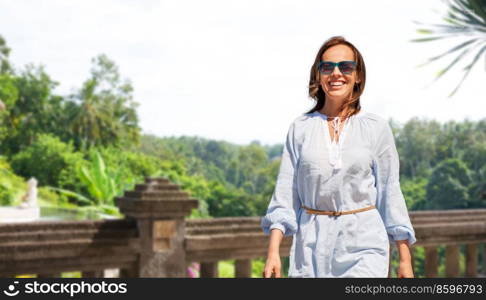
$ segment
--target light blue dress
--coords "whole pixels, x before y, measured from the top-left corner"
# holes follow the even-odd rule
[[[289,277],[387,277],[388,273],[390,244],[398,240],[408,240],[409,246],[416,242],[414,229],[411,224],[399,181],[399,159],[391,128],[385,119],[375,114],[361,110],[358,114],[354,115],[346,120],[338,142],[331,141],[327,121],[327,116],[319,112],[301,115],[293,121],[289,128],[274,192],[270,201],[266,215],[262,218],[261,227],[267,236],[273,228],[279,229],[287,236],[294,236],[290,252]],[[308,214],[300,205],[319,210],[346,211],[375,205],[376,209],[347,215],[335,216]]]

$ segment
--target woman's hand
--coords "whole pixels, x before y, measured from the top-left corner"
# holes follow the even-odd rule
[[[400,260],[398,272],[398,278],[412,278],[414,277],[412,265],[412,258],[410,248],[407,240],[397,240],[396,243],[398,250],[400,258]]]
[[[279,247],[284,235],[283,231],[279,229],[272,229],[271,231],[268,252],[267,259],[264,270],[262,274],[263,278],[272,278],[270,277],[281,278],[281,263],[280,256]]]
[[[277,278],[281,278],[281,264],[280,255],[277,253],[273,254],[270,254],[267,259],[263,273],[263,278],[270,278],[272,277]]]
[[[413,270],[412,265],[410,260],[406,261],[400,261],[399,265],[398,274],[398,278],[414,278]]]

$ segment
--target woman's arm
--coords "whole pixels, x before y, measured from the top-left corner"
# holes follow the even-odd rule
[[[296,176],[295,171],[298,159],[294,135],[295,123],[292,123],[288,132],[286,142],[283,149],[279,172],[277,178],[273,195],[272,196],[265,216],[262,218],[261,225],[265,235],[270,235],[269,241],[268,256],[263,275],[266,278],[272,277],[272,273],[277,277],[281,277],[281,263],[279,253],[279,246],[284,236],[292,236],[298,231],[297,214],[300,209],[300,200],[297,189]]]
[[[281,264],[279,248],[284,235],[282,231],[278,229],[272,229],[270,234],[269,245],[268,249],[267,260],[263,274],[264,278],[274,277],[279,278],[281,277]]]
[[[414,277],[412,265],[412,260],[410,248],[408,244],[408,240],[398,240],[397,239],[396,244],[399,254],[400,259],[399,260],[398,278],[412,278]]]

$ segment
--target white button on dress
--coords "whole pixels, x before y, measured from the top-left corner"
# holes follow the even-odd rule
[[[387,121],[376,114],[361,111],[346,120],[337,142],[331,141],[326,115],[316,112],[300,116],[294,120],[289,128],[274,192],[270,201],[266,214],[260,223],[265,234],[269,234],[272,229],[278,228],[287,236],[293,236],[293,240],[290,255],[289,277],[388,277],[389,243],[399,240],[408,240],[409,246],[416,242],[415,233],[411,224],[399,182],[399,159],[391,129]],[[308,214],[301,206],[321,210],[344,211],[374,205],[378,208],[353,214],[335,216]],[[341,120],[336,119],[334,125],[338,125]]]

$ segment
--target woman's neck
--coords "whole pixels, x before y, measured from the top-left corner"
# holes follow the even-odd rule
[[[342,103],[337,103],[333,101],[326,101],[324,107],[319,111],[329,117],[337,117],[344,116],[346,111],[343,108]]]

